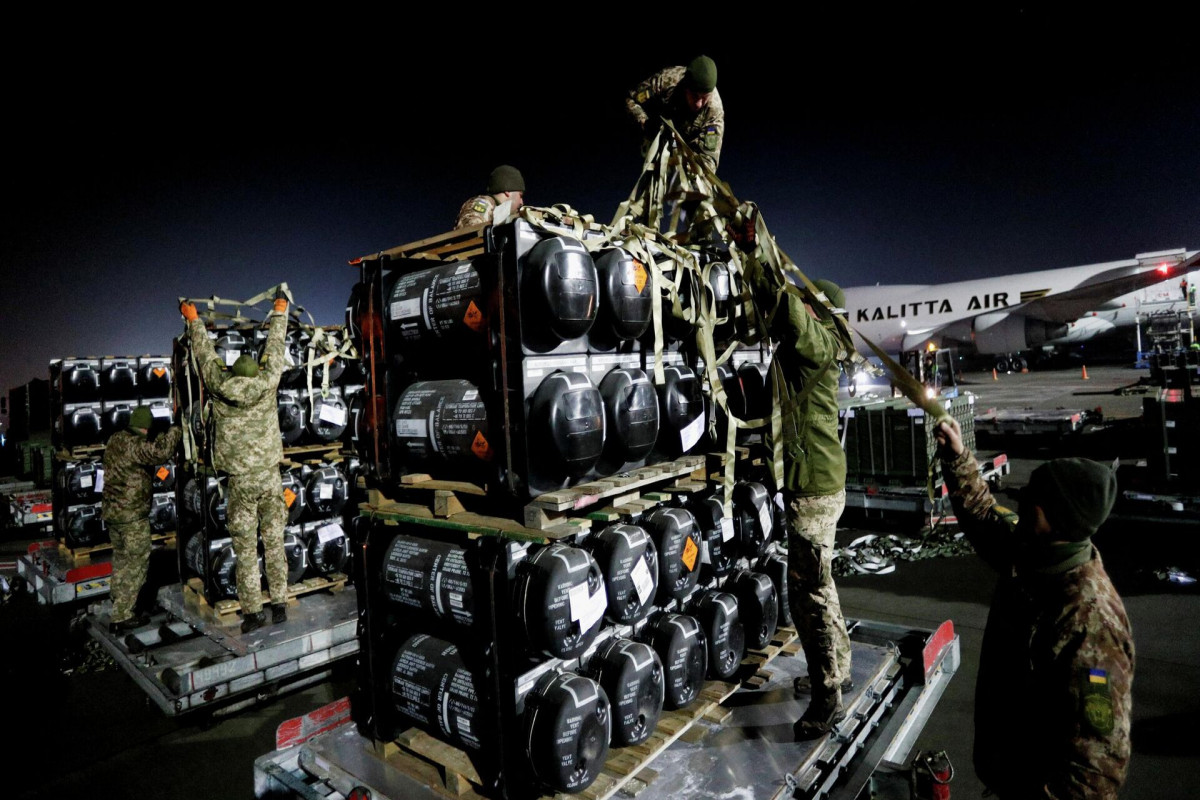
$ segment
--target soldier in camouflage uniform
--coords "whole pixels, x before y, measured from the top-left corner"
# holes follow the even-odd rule
[[[787,294],[787,306],[777,313],[771,334],[778,343],[773,374],[780,384],[785,478],[784,493],[788,518],[788,591],[792,614],[808,664],[808,682],[797,682],[797,689],[811,688],[812,701],[794,728],[797,738],[813,738],[828,732],[833,724],[843,718],[842,690],[851,688],[849,639],[832,575],[832,561],[836,526],[845,506],[846,459],[838,433],[838,356],[845,353],[830,318],[822,321],[796,296]],[[815,283],[838,310],[844,305],[844,293],[829,280]]]
[[[138,627],[141,622],[133,613],[137,597],[147,576],[151,546],[150,512],[152,485],[150,469],[172,459],[181,437],[181,428],[174,426],[151,442],[147,434],[154,421],[150,408],[139,406],[131,412],[128,428],[114,433],[107,443],[103,458],[105,478],[103,492],[102,512],[113,547],[111,588],[112,606],[110,629],[113,633],[124,634]]]
[[[940,446],[942,467],[958,521],[981,557],[1001,574],[985,629],[976,688],[974,764],[980,780],[1000,798],[1116,798],[1126,774],[1130,755],[1131,688],[1135,648],[1126,612],[1089,538],[1110,513],[1117,491],[1115,474],[1107,467],[1085,459],[1056,459],[1036,468],[1021,496],[1019,515],[995,503],[970,451],[963,446],[957,421],[942,421],[934,432]]]
[[[522,174],[514,167],[507,165],[501,165],[493,170],[489,177],[486,194],[476,196],[467,200],[460,209],[454,229],[491,224],[505,221],[493,219],[498,206],[506,201],[512,203],[508,214],[515,215],[523,204],[523,195],[525,186]]]
[[[626,108],[643,132],[643,154],[656,133],[659,119],[669,120],[709,169],[716,171],[719,160],[725,126],[722,100],[716,88],[716,66],[710,57],[698,55],[687,67],[679,66],[667,68],[646,79],[631,90],[626,100]]]
[[[284,530],[288,516],[279,469],[283,456],[282,440],[278,423],[277,390],[280,377],[286,366],[287,299],[277,297],[269,322],[269,332],[261,366],[252,356],[242,355],[228,370],[217,353],[193,305],[185,302],[180,308],[186,318],[191,345],[206,389],[211,393],[215,432],[212,456],[214,468],[229,475],[227,487],[227,527],[232,538],[236,559],[238,597],[243,611],[242,632],[249,632],[265,624],[257,554],[257,534],[261,534],[274,623],[285,622],[288,593]]]

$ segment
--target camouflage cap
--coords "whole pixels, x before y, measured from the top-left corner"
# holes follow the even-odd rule
[[[132,410],[129,420],[129,427],[132,429],[149,429],[153,423],[153,416],[150,408],[143,406],[137,406]]]
[[[845,309],[845,295],[843,290],[836,284],[826,279],[818,279],[812,282],[815,287],[825,294],[831,306],[837,309]]]
[[[704,55],[699,55],[688,64],[686,74],[686,86],[696,92],[705,93],[713,91],[717,83],[717,70],[714,60]]]
[[[525,186],[523,177],[519,170],[509,165],[500,165],[490,173],[486,191],[490,194],[497,194],[503,192],[525,192]]]
[[[1035,469],[1031,475],[1028,487],[1031,500],[1043,510],[1056,538],[1071,541],[1081,541],[1090,537],[1107,518],[1114,504],[1117,493],[1117,482],[1114,469],[1085,458],[1052,459]]]
[[[243,377],[256,377],[259,371],[259,363],[253,356],[246,354],[239,357],[232,366],[232,371],[235,375]]]

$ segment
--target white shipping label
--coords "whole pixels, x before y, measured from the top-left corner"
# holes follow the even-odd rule
[[[473,389],[465,392],[462,398],[464,402],[477,400],[478,396],[478,390]]]
[[[709,544],[707,540],[703,540],[701,543],[700,552],[700,562],[703,564],[712,564],[709,548]]]
[[[602,584],[594,594],[588,594],[588,587],[586,583],[572,588],[569,593],[572,619],[578,619],[581,630],[585,631],[589,629],[602,617],[607,605],[607,594]]]
[[[86,488],[91,488],[93,485],[93,480],[92,476],[88,475],[84,475],[80,477],[80,483],[81,487]]]
[[[152,417],[157,418],[170,418],[172,413],[170,409],[165,407],[153,407],[151,410]]]
[[[639,558],[636,564],[631,571],[631,577],[633,581],[635,590],[638,596],[640,604],[645,605],[650,598],[653,590],[653,578],[647,565],[644,559]]]
[[[333,493],[333,485],[329,483],[323,483],[318,488],[318,495],[319,499],[324,500],[332,499]]]
[[[773,531],[773,518],[771,504],[767,503],[762,506],[759,513],[759,520],[763,531],[764,539],[769,539]]]
[[[95,482],[94,491],[98,493],[103,491],[104,485],[104,471],[101,469],[97,470]]]
[[[236,360],[240,357],[240,353],[236,351],[225,351],[225,363],[227,367],[231,367]]]
[[[698,418],[682,429],[680,434],[681,438],[681,443],[683,451],[689,451],[698,442],[702,435],[704,430],[704,416],[702,413]]]
[[[336,540],[344,535],[344,531],[339,524],[329,524],[321,527],[317,532],[318,541],[323,544],[332,541]]]
[[[409,300],[397,301],[391,303],[390,311],[392,320],[401,320],[421,316],[421,298],[414,298]]]
[[[345,408],[332,405],[328,403],[322,403],[318,416],[320,420],[336,425],[345,425],[347,413]]]
[[[724,518],[721,520],[722,538],[723,541],[728,542],[734,538],[734,523],[732,518]]]
[[[426,437],[427,427],[427,421],[423,419],[398,419],[396,422],[396,436],[400,437],[417,438],[422,438]]]

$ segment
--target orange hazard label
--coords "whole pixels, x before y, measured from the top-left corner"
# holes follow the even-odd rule
[[[160,481],[166,479],[171,472],[164,466],[160,466],[156,472],[156,476]]]
[[[462,320],[466,326],[475,331],[480,331],[483,326],[483,315],[473,299],[469,304]]]
[[[694,570],[699,549],[694,539],[689,536],[686,541],[682,555],[682,561],[689,571]]]
[[[289,488],[285,488],[283,492],[283,496],[285,500],[286,505],[290,508],[293,504],[296,498],[296,494]]]
[[[152,370],[153,374],[157,377],[163,377],[166,373],[166,369],[161,367],[157,367]]]
[[[634,284],[639,294],[643,291],[648,279],[648,273],[643,264],[639,260],[634,260],[633,276],[634,280]]]
[[[476,435],[471,445],[472,452],[479,458],[486,461],[490,461],[492,457],[492,452],[489,444],[481,431],[477,431]]]

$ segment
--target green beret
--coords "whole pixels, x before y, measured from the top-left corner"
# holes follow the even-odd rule
[[[133,429],[149,429],[153,423],[153,416],[149,407],[143,406],[137,406],[132,410],[129,420],[129,427]]]
[[[232,366],[232,371],[235,375],[243,377],[254,377],[258,375],[259,369],[259,363],[252,355],[244,354],[237,359]]]
[[[1033,470],[1028,487],[1031,500],[1043,510],[1056,538],[1066,541],[1082,541],[1092,536],[1109,515],[1117,495],[1117,483],[1115,471],[1104,465],[1084,458],[1064,458],[1049,461]]]
[[[717,81],[717,69],[714,61],[709,57],[702,55],[693,59],[687,66],[686,79],[687,87],[697,92],[708,93],[715,89]]]
[[[490,174],[486,190],[490,194],[496,194],[504,192],[525,192],[525,186],[523,177],[519,170],[509,165],[502,165],[495,168]]]
[[[818,279],[813,282],[815,287],[825,294],[831,306],[838,309],[845,309],[845,298],[844,291],[836,284],[826,279]]]

